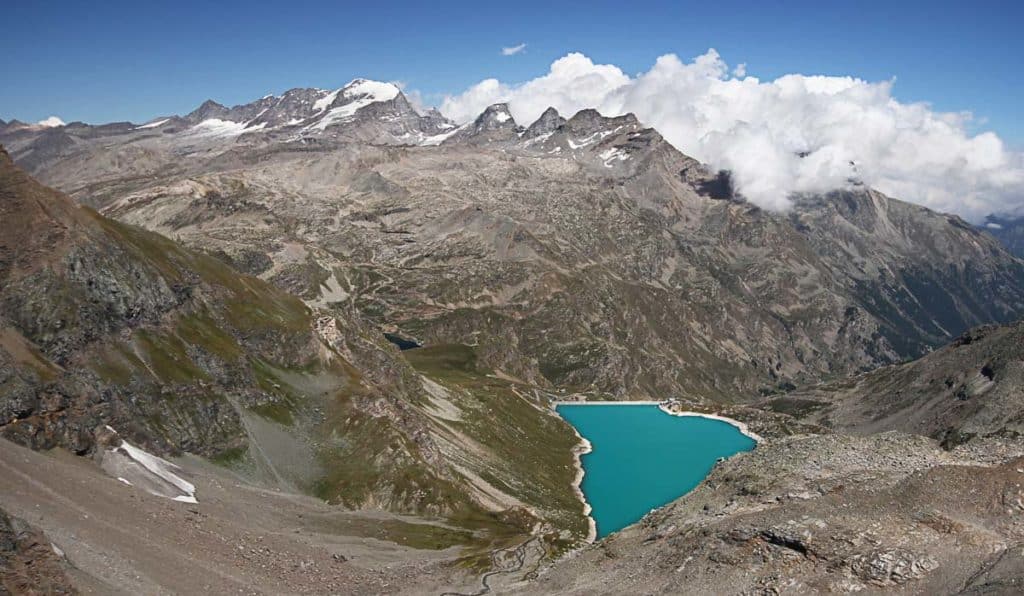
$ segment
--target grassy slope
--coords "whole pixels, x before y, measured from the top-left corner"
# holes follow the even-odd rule
[[[520,501],[550,523],[549,542],[558,549],[586,536],[587,524],[580,504],[571,488],[576,473],[572,453],[577,440],[570,426],[552,413],[546,396],[529,387],[495,377],[491,372],[479,366],[473,348],[460,345],[446,345],[409,350],[403,353],[417,371],[448,389],[451,401],[459,411],[459,420],[445,422],[449,427],[483,448],[487,455],[466,452],[467,466],[475,470],[485,482]]]

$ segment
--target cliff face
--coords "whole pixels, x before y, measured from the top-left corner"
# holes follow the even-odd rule
[[[1024,259],[1024,217],[1007,217],[989,216],[983,228],[987,232],[995,237],[1006,246],[1009,251],[1019,257]]]

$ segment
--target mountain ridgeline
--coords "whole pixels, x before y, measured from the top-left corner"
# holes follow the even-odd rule
[[[676,396],[693,401],[737,401],[917,357],[978,324],[1016,320],[1024,311],[1024,266],[997,242],[959,219],[893,199],[862,186],[798,197],[789,213],[768,212],[742,200],[724,177],[684,155],[631,115],[610,118],[588,109],[566,119],[552,109],[525,129],[502,103],[490,107],[473,121],[458,127],[433,111],[421,116],[395,86],[360,79],[336,91],[299,89],[231,109],[209,101],[188,116],[162,118],[149,124],[36,128],[8,124],[0,136],[15,157],[40,178],[111,218],[140,225],[212,254],[310,302],[358,313],[374,326],[426,345],[474,344],[483,364],[552,390],[631,398]]]
[[[591,109],[564,115],[550,107],[533,123],[517,123],[507,104],[496,104],[462,125],[415,107],[396,85],[358,79],[336,90],[295,89],[232,108],[209,100],[187,115],[165,115],[146,123],[39,125],[0,121],[0,433],[0,437],[34,450],[63,449],[103,461],[111,432],[160,456],[195,455],[232,475],[217,491],[239,480],[286,494],[305,493],[349,512],[371,511],[373,539],[396,545],[369,555],[362,586],[385,592],[375,566],[404,549],[462,547],[457,558],[444,559],[443,578],[509,561],[548,561],[587,542],[588,518],[576,491],[579,437],[550,407],[555,400],[662,399],[743,420],[768,442],[715,468],[695,491],[511,591],[566,593],[702,590],[751,592],[795,585],[806,591],[911,587],[939,592],[1003,582],[995,555],[1024,540],[1018,526],[1000,521],[1005,509],[1021,506],[1009,487],[1019,472],[1020,403],[1024,262],[1014,255],[1014,222],[993,220],[984,228],[885,195],[856,182],[828,193],[795,195],[787,212],[766,211],[744,200],[729,178],[682,153],[631,114],[609,117]],[[984,499],[967,502],[953,491],[967,477],[983,478]],[[227,555],[260,553],[231,543]],[[38,518],[48,536],[61,529]],[[967,547],[948,548],[953,534]],[[355,517],[340,522],[351,534]]]

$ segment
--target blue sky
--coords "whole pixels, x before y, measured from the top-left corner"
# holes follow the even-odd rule
[[[208,97],[230,105],[299,86],[335,87],[357,76],[402,81],[436,104],[443,93],[457,93],[488,76],[514,83],[544,74],[553,60],[571,51],[581,51],[598,62],[614,63],[630,74],[649,69],[658,55],[674,52],[686,61],[714,46],[729,64],[747,63],[747,72],[766,80],[787,73],[850,75],[874,81],[896,78],[895,96],[902,101],[930,101],[938,111],[974,111],[978,130],[995,130],[1014,148],[1024,148],[1024,124],[1020,121],[1024,84],[1019,72],[1024,56],[1024,38],[1019,31],[1024,14],[1021,2],[802,2],[544,2],[358,2],[266,2],[223,0],[216,2],[11,2],[4,8],[5,32],[0,38],[0,118],[36,121],[53,114],[67,121],[144,121],[156,115],[187,112]],[[501,47],[527,43],[524,53],[503,57]]]

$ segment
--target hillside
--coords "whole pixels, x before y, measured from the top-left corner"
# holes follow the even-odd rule
[[[571,544],[586,535],[582,507],[571,490],[573,432],[544,406],[546,397],[493,377],[475,364],[473,349],[455,346],[422,352],[412,365],[356,317],[340,318],[308,308],[302,301],[258,279],[238,273],[215,258],[190,251],[159,235],[107,219],[36,182],[0,153],[0,199],[2,203],[0,259],[0,436],[35,449],[61,448],[102,461],[113,457],[106,428],[115,429],[120,439],[159,455],[195,454],[219,463],[252,482],[288,491],[308,493],[339,505],[445,517],[469,529],[468,542],[505,540],[544,522],[554,546]],[[526,435],[537,450],[517,449],[515,437]],[[492,411],[515,425],[495,426]]]
[[[105,129],[70,125],[59,132],[70,140],[57,153],[46,153],[48,133],[0,133],[0,138],[17,137],[20,158],[52,183],[113,219],[140,225],[209,252],[320,307],[356,314],[380,331],[428,345],[473,344],[483,365],[548,389],[622,398],[679,397],[695,403],[746,401],[920,356],[977,324],[1012,321],[1024,314],[1024,265],[990,237],[956,218],[895,200],[856,183],[830,194],[800,196],[787,214],[761,210],[734,193],[728,174],[708,171],[630,115],[610,118],[586,109],[567,119],[552,110],[524,129],[500,103],[460,128],[414,112],[400,93],[357,106],[323,125],[255,125],[248,114],[287,112],[297,91],[230,109],[220,117],[239,119],[238,135],[204,136],[194,114],[153,128]],[[435,125],[448,131],[429,136],[424,131]],[[409,129],[404,137],[391,129],[398,123]]]

